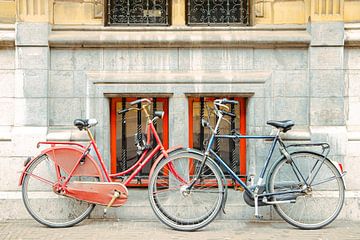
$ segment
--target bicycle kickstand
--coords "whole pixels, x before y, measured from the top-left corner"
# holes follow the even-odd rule
[[[111,200],[104,210],[104,212],[103,216],[106,217],[107,211],[113,204],[114,203],[116,199],[120,197],[121,193],[115,190],[114,193],[114,194]]]

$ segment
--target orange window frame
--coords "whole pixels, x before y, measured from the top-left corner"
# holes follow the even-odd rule
[[[240,97],[234,97],[233,99],[238,101],[239,103],[239,108],[240,114],[239,112],[240,117],[239,121],[240,125],[240,129],[239,130],[241,135],[246,135],[246,98]],[[189,132],[188,130],[189,138],[189,147],[192,148],[193,146],[193,103],[196,102],[200,102],[200,97],[189,97],[188,100],[188,104],[189,104],[188,108],[189,122]],[[240,139],[239,146],[239,162],[240,160],[239,168],[239,172],[240,176],[246,176],[246,139]],[[213,101],[216,99],[213,97],[204,97],[205,101]],[[243,178],[242,180],[247,180]]]
[[[122,102],[123,98],[111,98],[110,109],[110,144],[111,164],[110,169],[112,174],[117,173],[117,158],[116,160],[117,154],[117,144],[116,146],[117,132],[116,120],[117,114],[117,108],[116,110],[117,103]],[[169,118],[169,109],[168,98],[158,97],[155,101],[163,103],[163,110],[165,114],[162,120],[163,122],[163,131],[162,140],[164,148],[168,150],[169,142],[168,126],[169,122],[168,120]],[[136,179],[134,179],[129,186],[146,187],[149,185],[145,179],[141,184],[135,183]],[[126,102],[136,101],[138,98],[134,97],[126,97]]]

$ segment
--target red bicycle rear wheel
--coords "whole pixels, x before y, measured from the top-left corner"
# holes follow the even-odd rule
[[[53,161],[45,154],[35,159],[31,164],[26,172],[22,186],[22,193],[23,201],[27,210],[34,219],[40,223],[49,227],[59,228],[72,226],[82,221],[89,216],[96,205],[63,196],[54,190],[54,186],[58,181],[56,171],[56,167]],[[75,176],[77,177],[72,177],[70,181],[98,181],[97,177]],[[66,173],[60,169],[60,173],[62,177],[66,177]]]

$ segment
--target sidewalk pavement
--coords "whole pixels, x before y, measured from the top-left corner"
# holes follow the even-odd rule
[[[161,223],[157,221],[136,221],[114,220],[113,219],[105,220],[86,220],[74,227],[62,229],[51,229],[38,224],[35,220],[7,221],[0,222],[0,240],[27,239],[47,240],[60,239],[100,239],[104,240],[117,239],[162,240],[181,239],[212,240],[219,239],[223,240],[234,239],[239,239],[243,240],[252,239],[274,239],[279,240],[283,239],[290,240],[304,239],[309,240],[329,240],[336,239],[347,240],[349,239],[360,240],[360,222],[336,221],[323,229],[319,230],[300,230],[295,228],[284,222],[264,221],[246,221],[224,220],[216,220],[206,227],[195,232],[182,232],[171,230]]]

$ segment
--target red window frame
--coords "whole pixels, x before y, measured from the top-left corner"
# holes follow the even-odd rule
[[[234,97],[233,99],[238,101],[239,102],[240,120],[239,118],[240,124],[240,129],[239,130],[242,135],[246,135],[246,98],[242,97]],[[189,128],[188,135],[189,133],[189,147],[192,148],[193,146],[193,103],[196,102],[200,102],[200,97],[189,97],[188,102]],[[239,156],[241,160],[239,166],[239,170],[240,176],[246,176],[246,139],[240,139],[239,146]],[[217,98],[213,97],[204,97],[205,102],[206,101],[213,101]],[[246,177],[242,177],[242,180],[246,181]],[[228,185],[232,185],[231,181],[229,182],[228,180]],[[238,186],[238,184],[235,185]]]
[[[122,102],[122,97],[117,98],[111,98],[110,117],[110,146],[111,160],[111,164],[110,169],[112,174],[116,173],[117,161],[116,156],[117,158],[117,148],[116,144],[117,134],[117,129],[116,122],[117,112],[116,107],[118,102]],[[163,124],[163,132],[162,139],[164,147],[167,149],[169,144],[169,138],[168,129],[169,119],[168,115],[169,111],[168,98],[160,97],[155,99],[157,100],[155,101],[163,103],[163,109],[165,113],[162,120]],[[131,187],[148,187],[148,179],[142,179],[142,183],[137,183],[135,178],[128,186]],[[134,97],[126,97],[126,102],[130,102],[139,99]]]

